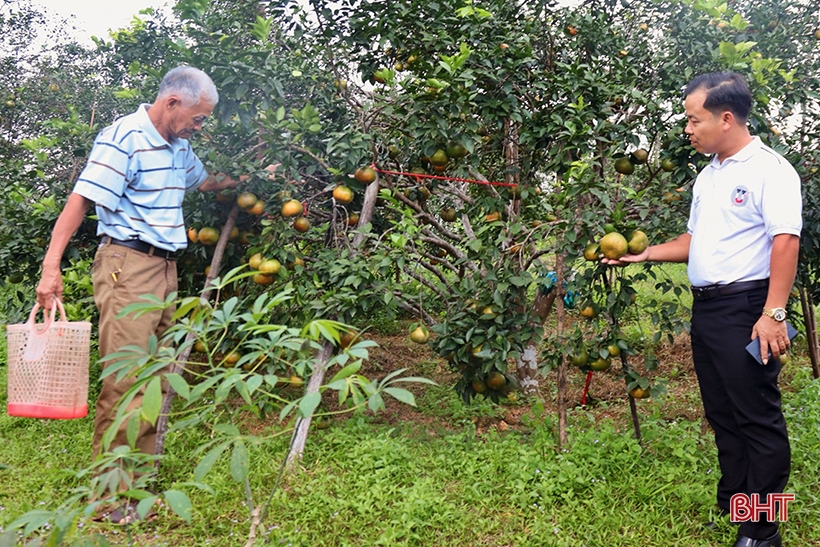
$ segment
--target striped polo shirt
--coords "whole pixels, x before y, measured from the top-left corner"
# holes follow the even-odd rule
[[[169,143],[159,134],[147,114],[148,104],[142,104],[136,112],[124,117],[102,130],[96,139],[87,163],[74,188],[74,192],[94,202],[99,220],[97,234],[123,240],[137,239],[162,249],[174,251],[186,248],[187,242],[181,205],[186,191],[196,189],[208,177],[204,166],[193,152],[187,140],[178,138]]]

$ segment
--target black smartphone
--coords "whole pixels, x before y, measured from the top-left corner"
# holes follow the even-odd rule
[[[760,346],[759,339],[755,337],[746,347],[746,349],[749,353],[760,365],[764,364],[761,358],[760,353]],[[796,337],[797,331],[791,324],[787,322],[786,324],[787,328],[787,334],[790,340]],[[773,353],[769,352],[769,359],[772,359],[772,354]]]

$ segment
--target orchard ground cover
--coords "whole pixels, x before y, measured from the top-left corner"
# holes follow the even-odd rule
[[[412,343],[406,333],[408,320],[384,321],[364,334],[378,343],[362,373],[377,378],[404,367],[439,384],[413,386],[417,408],[388,401],[385,412],[334,416],[324,428],[314,432],[297,471],[284,477],[257,538],[260,544],[309,546],[422,545],[470,546],[603,545],[723,545],[731,543],[735,528],[723,523],[711,532],[701,525],[714,517],[713,496],[717,465],[712,435],[704,421],[686,335],[655,346],[660,365],[652,376],[668,380],[666,397],[639,401],[642,441],[634,439],[625,398],[623,377],[613,369],[593,375],[588,406],[579,405],[587,374],[573,367],[569,374],[569,444],[560,449],[556,439],[555,378],[545,377],[536,396],[494,404],[479,397],[466,405],[451,388],[457,375],[426,346]],[[0,527],[30,510],[55,508],[71,488],[83,483],[72,471],[85,467],[90,449],[92,418],[62,422],[4,417],[0,418],[2,489],[0,493]],[[83,521],[81,532],[88,539],[98,534],[112,545],[243,546],[251,523],[242,493],[232,479],[228,462],[217,463],[209,478],[213,494],[190,489],[194,515],[188,523],[163,508],[159,519],[129,529]],[[820,444],[820,387],[811,377],[801,339],[781,377],[786,412],[793,446],[793,471],[788,490],[796,494],[783,535],[789,545],[820,545],[820,536],[812,524],[820,515],[816,500],[820,486],[812,463]],[[161,480],[163,488],[191,481],[198,460],[192,454],[211,433],[196,428],[169,435]],[[276,479],[288,443],[285,437],[251,456],[252,489],[265,492]],[[257,435],[284,427],[274,418],[264,420],[248,415],[246,426]],[[637,321],[626,330],[633,343],[652,343]],[[321,409],[331,413],[339,409],[332,397],[325,397]],[[0,371],[0,387],[5,395],[5,366]]]

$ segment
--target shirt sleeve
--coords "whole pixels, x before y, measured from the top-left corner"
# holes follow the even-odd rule
[[[102,134],[96,139],[83,172],[79,176],[73,191],[92,201],[98,205],[110,210],[116,210],[127,184],[130,161],[129,153],[117,144],[107,140]]]
[[[784,234],[800,235],[802,228],[802,207],[801,182],[798,174],[789,163],[781,159],[781,163],[777,165],[774,175],[766,179],[764,186],[762,200],[762,214],[767,234],[772,238],[777,235]]]
[[[186,158],[186,193],[196,189],[204,182],[208,175],[208,174],[203,164],[192,150],[189,142]]]
[[[692,189],[692,204],[691,202],[689,217],[687,225],[687,233],[691,235],[694,233],[694,226],[696,225],[700,199],[700,188],[696,180],[696,181]]]

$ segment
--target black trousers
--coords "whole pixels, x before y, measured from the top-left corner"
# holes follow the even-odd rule
[[[759,364],[744,350],[750,339],[752,328],[761,315],[768,289],[764,288],[708,300],[694,300],[691,335],[694,364],[698,379],[706,417],[715,434],[721,475],[717,488],[717,504],[728,511],[732,494],[758,494],[764,503],[768,493],[782,493],[790,473],[790,447],[781,406],[781,395],[777,384],[781,363],[773,358],[765,367]],[[761,522],[748,521],[741,524],[739,534],[758,539],[769,537],[777,531],[777,522],[767,523],[763,513]]]

